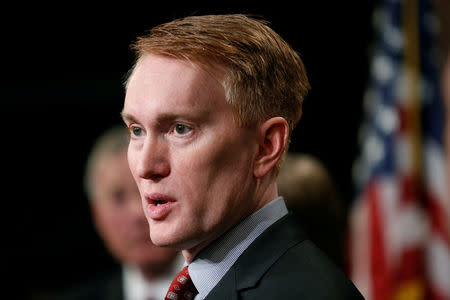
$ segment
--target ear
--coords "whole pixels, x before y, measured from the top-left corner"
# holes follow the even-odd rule
[[[289,137],[289,127],[287,121],[281,117],[274,117],[261,124],[259,130],[259,152],[254,165],[254,173],[255,177],[260,178],[266,175],[275,167],[282,156],[287,146]]]

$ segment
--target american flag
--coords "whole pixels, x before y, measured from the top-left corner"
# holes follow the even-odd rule
[[[444,110],[439,87],[437,63],[439,57],[435,45],[438,26],[430,0],[380,0],[374,13],[375,38],[372,50],[370,79],[364,99],[364,116],[359,138],[361,153],[354,166],[354,179],[357,195],[352,207],[350,218],[350,276],[367,300],[406,299],[450,299],[450,202],[443,140]]]

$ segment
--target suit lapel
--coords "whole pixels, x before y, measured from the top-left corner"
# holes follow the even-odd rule
[[[205,300],[237,300],[238,298],[236,287],[236,281],[234,267],[233,265],[230,270],[226,273],[219,283],[214,288],[205,298]]]
[[[273,224],[265,231],[248,247],[213,290],[211,291],[205,299],[237,299],[237,291],[255,286],[260,279],[266,272],[288,249],[306,239],[306,235],[300,230],[291,214],[289,214]]]
[[[260,235],[241,256],[236,263],[236,275],[237,289],[240,290],[247,288],[253,287],[266,272],[288,249],[306,239],[306,235],[300,230],[292,215],[288,214],[276,222]]]

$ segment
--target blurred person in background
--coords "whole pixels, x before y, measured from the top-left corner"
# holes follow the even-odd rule
[[[287,207],[294,215],[298,223],[312,241],[327,254],[339,267],[344,268],[345,219],[341,199],[334,181],[331,175],[323,163],[316,158],[310,155],[298,153],[288,152],[281,167],[277,181],[279,194],[285,199]]]
[[[64,293],[60,299],[104,299],[139,300],[162,299],[174,275],[184,262],[175,250],[154,246],[149,237],[149,228],[141,206],[139,191],[129,169],[127,158],[127,150],[129,139],[129,132],[122,126],[117,126],[108,130],[96,141],[88,158],[85,176],[85,188],[90,204],[94,224],[107,249],[122,267],[115,273],[73,289]]]

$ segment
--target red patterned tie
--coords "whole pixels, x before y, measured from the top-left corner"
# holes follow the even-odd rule
[[[198,292],[195,287],[192,281],[188,272],[188,266],[186,266],[175,278],[172,283],[166,295],[165,300],[192,300]]]

